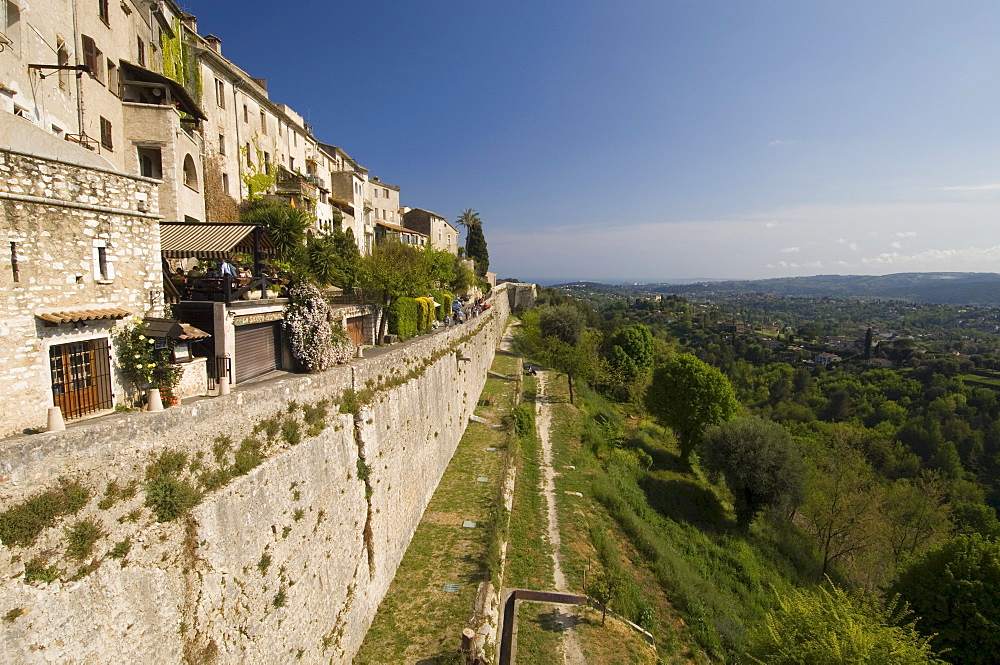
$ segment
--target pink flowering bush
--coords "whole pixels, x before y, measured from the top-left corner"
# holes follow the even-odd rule
[[[324,371],[339,363],[345,362],[353,356],[354,345],[346,331],[340,326],[331,322],[331,308],[317,288],[308,284],[301,284],[292,288],[289,293],[290,302],[285,310],[283,327],[290,337],[290,343],[293,354],[310,372]]]

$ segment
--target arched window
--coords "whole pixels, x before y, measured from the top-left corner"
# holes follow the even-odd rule
[[[184,178],[184,184],[189,187],[195,190],[198,190],[198,176],[194,161],[191,155],[189,154],[185,156],[183,164]]]

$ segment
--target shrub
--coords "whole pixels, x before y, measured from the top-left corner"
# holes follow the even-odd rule
[[[24,581],[27,583],[37,581],[48,583],[54,582],[60,578],[61,572],[55,565],[47,566],[42,558],[36,556],[25,564],[25,576]]]
[[[522,403],[517,406],[512,410],[511,415],[514,431],[518,437],[524,438],[532,435],[534,431],[534,410],[530,404]]]
[[[935,547],[907,563],[890,589],[910,605],[919,617],[915,627],[941,649],[952,662],[975,664],[995,662],[1000,645],[1000,543],[976,534],[958,536]]]
[[[298,421],[292,418],[288,418],[282,423],[281,430],[282,437],[287,444],[291,446],[297,445],[301,440],[301,436],[300,425]]]
[[[326,420],[328,412],[327,404],[326,400],[322,400],[311,406],[307,405],[303,407],[303,416],[305,421],[308,426],[307,431],[307,436],[315,436],[322,432],[326,425]]]
[[[129,538],[126,538],[119,542],[110,550],[109,555],[111,558],[118,559],[124,558],[129,552],[131,548],[131,543]]]
[[[748,652],[750,662],[771,665],[806,663],[892,663],[901,665],[942,664],[931,651],[929,639],[922,637],[914,630],[912,622],[905,623],[906,609],[895,606],[883,607],[871,600],[850,595],[832,585],[828,588],[794,590],[778,598],[778,608],[766,615],[764,625],[754,632],[750,640]]]
[[[67,552],[74,559],[81,560],[90,555],[96,542],[103,534],[97,523],[92,520],[82,520],[66,530],[67,538],[69,542]]]
[[[388,321],[389,333],[397,335],[402,340],[408,339],[416,335],[418,323],[418,304],[413,298],[401,297],[395,300],[389,310]]]
[[[53,525],[57,517],[75,513],[84,506],[89,498],[89,491],[78,482],[61,479],[59,486],[34,497],[19,505],[10,508],[0,514],[0,540],[6,545],[30,545],[43,529]]]
[[[166,475],[162,475],[146,483],[146,506],[152,509],[160,523],[173,520],[187,512],[201,500],[201,493],[189,482],[180,480]]]

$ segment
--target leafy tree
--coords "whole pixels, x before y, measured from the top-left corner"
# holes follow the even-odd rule
[[[353,287],[356,282],[361,257],[353,237],[353,233],[349,228],[346,232],[336,230],[327,235],[311,237],[307,240],[305,249],[308,273],[320,285],[333,285],[346,289]]]
[[[887,524],[886,534],[896,566],[935,541],[947,536],[950,530],[949,513],[944,487],[935,473],[929,473],[920,478],[914,479],[905,478],[897,480],[886,488],[884,506]]]
[[[465,209],[457,220],[458,224],[466,228],[466,242],[465,253],[466,257],[474,260],[477,274],[481,277],[489,270],[489,257],[485,237],[482,230],[482,221],[478,214],[473,209]]]
[[[951,509],[952,522],[957,532],[967,534],[977,533],[986,538],[1000,538],[1000,521],[997,517],[995,509],[990,506],[979,503],[964,502],[953,505]]]
[[[777,607],[766,615],[763,625],[752,632],[748,644],[747,655],[751,663],[762,665],[799,665],[810,663],[829,665],[945,665],[934,654],[928,639],[917,632],[912,621],[906,622],[908,611],[896,603],[885,606],[868,597],[850,595],[831,585],[813,589],[797,589],[778,596]]]
[[[387,322],[386,314],[396,299],[403,296],[415,297],[423,295],[430,290],[430,281],[427,271],[427,265],[420,250],[391,239],[376,244],[369,255],[362,258],[359,265],[358,280],[360,285],[379,307],[382,313],[378,339],[383,339]]]
[[[607,609],[612,606],[621,594],[625,587],[625,578],[621,571],[616,568],[611,568],[604,570],[595,577],[589,586],[588,590],[589,594],[602,605],[602,626],[605,624]]]
[[[579,309],[569,304],[562,304],[539,309],[539,324],[542,335],[546,337],[554,337],[571,346],[576,345],[580,340],[586,324],[585,320]]]
[[[733,496],[738,526],[745,529],[764,508],[794,508],[802,501],[806,476],[806,469],[801,453],[789,433],[779,424],[752,415],[713,426],[706,430],[701,448],[703,465],[711,474],[723,476]]]
[[[801,510],[807,532],[812,536],[822,560],[822,574],[827,575],[831,564],[845,556],[859,554],[878,541],[882,527],[881,518],[881,488],[864,456],[852,444],[853,433],[845,426],[833,431],[831,447],[818,461],[807,486],[806,498]]]
[[[661,424],[674,430],[678,436],[681,458],[685,464],[689,463],[690,455],[707,426],[728,420],[735,415],[739,407],[733,388],[728,379],[718,370],[690,354],[680,354],[672,361],[656,369],[645,395],[645,403],[648,410]]]
[[[600,360],[597,350],[600,343],[600,334],[593,331],[583,331],[578,343],[574,345],[566,342],[554,335],[543,337],[540,358],[547,364],[566,374],[568,382],[570,403],[575,403],[574,392],[574,378],[586,381],[591,380],[600,370]]]
[[[1000,543],[973,534],[958,536],[924,553],[904,568],[890,590],[909,603],[919,618],[915,625],[939,650],[949,649],[945,653],[952,662],[973,665],[995,663],[1000,649]]]
[[[651,375],[656,349],[652,332],[644,325],[638,324],[633,326],[619,328],[608,341],[609,350],[607,357],[612,380],[619,398],[628,399],[644,391]]]

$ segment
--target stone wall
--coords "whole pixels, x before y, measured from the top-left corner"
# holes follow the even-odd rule
[[[87,427],[8,440],[0,445],[0,508],[7,508],[55,484],[60,476],[77,479],[95,492],[80,514],[45,531],[32,548],[0,548],[0,615],[18,609],[21,615],[0,625],[0,653],[21,654],[14,662],[173,663],[214,655],[215,663],[272,662],[349,663],[357,650],[476,404],[509,312],[506,295],[501,288],[491,310],[470,322],[321,374],[295,377],[161,412],[115,415]],[[206,496],[186,519],[158,524],[142,506],[145,467],[161,450],[185,450],[189,460],[209,459],[219,432],[239,441],[264,419],[289,411],[289,405],[339,399],[346,388],[375,391],[357,415],[332,413],[320,434],[280,448],[255,469]],[[98,542],[94,570],[76,581],[26,585],[10,562],[11,552],[25,560],[43,550],[65,551],[64,526],[84,517],[98,520],[105,534]],[[96,502],[108,480],[141,485],[137,496],[101,511]],[[127,536],[133,548],[123,560],[107,558],[108,551]],[[70,570],[69,558],[59,554],[55,562]]]
[[[49,326],[34,315],[57,311],[120,308],[139,316],[162,312],[162,276],[159,260],[157,181],[10,151],[0,151],[0,308],[0,336],[5,340],[0,362],[0,436],[46,423],[47,408],[53,405],[48,352],[52,345],[108,337],[114,320],[85,321]],[[22,131],[37,133],[40,146],[58,140],[27,124]],[[102,276],[97,258],[99,250],[105,253],[107,273]],[[124,392],[119,384],[113,389],[116,397]]]

